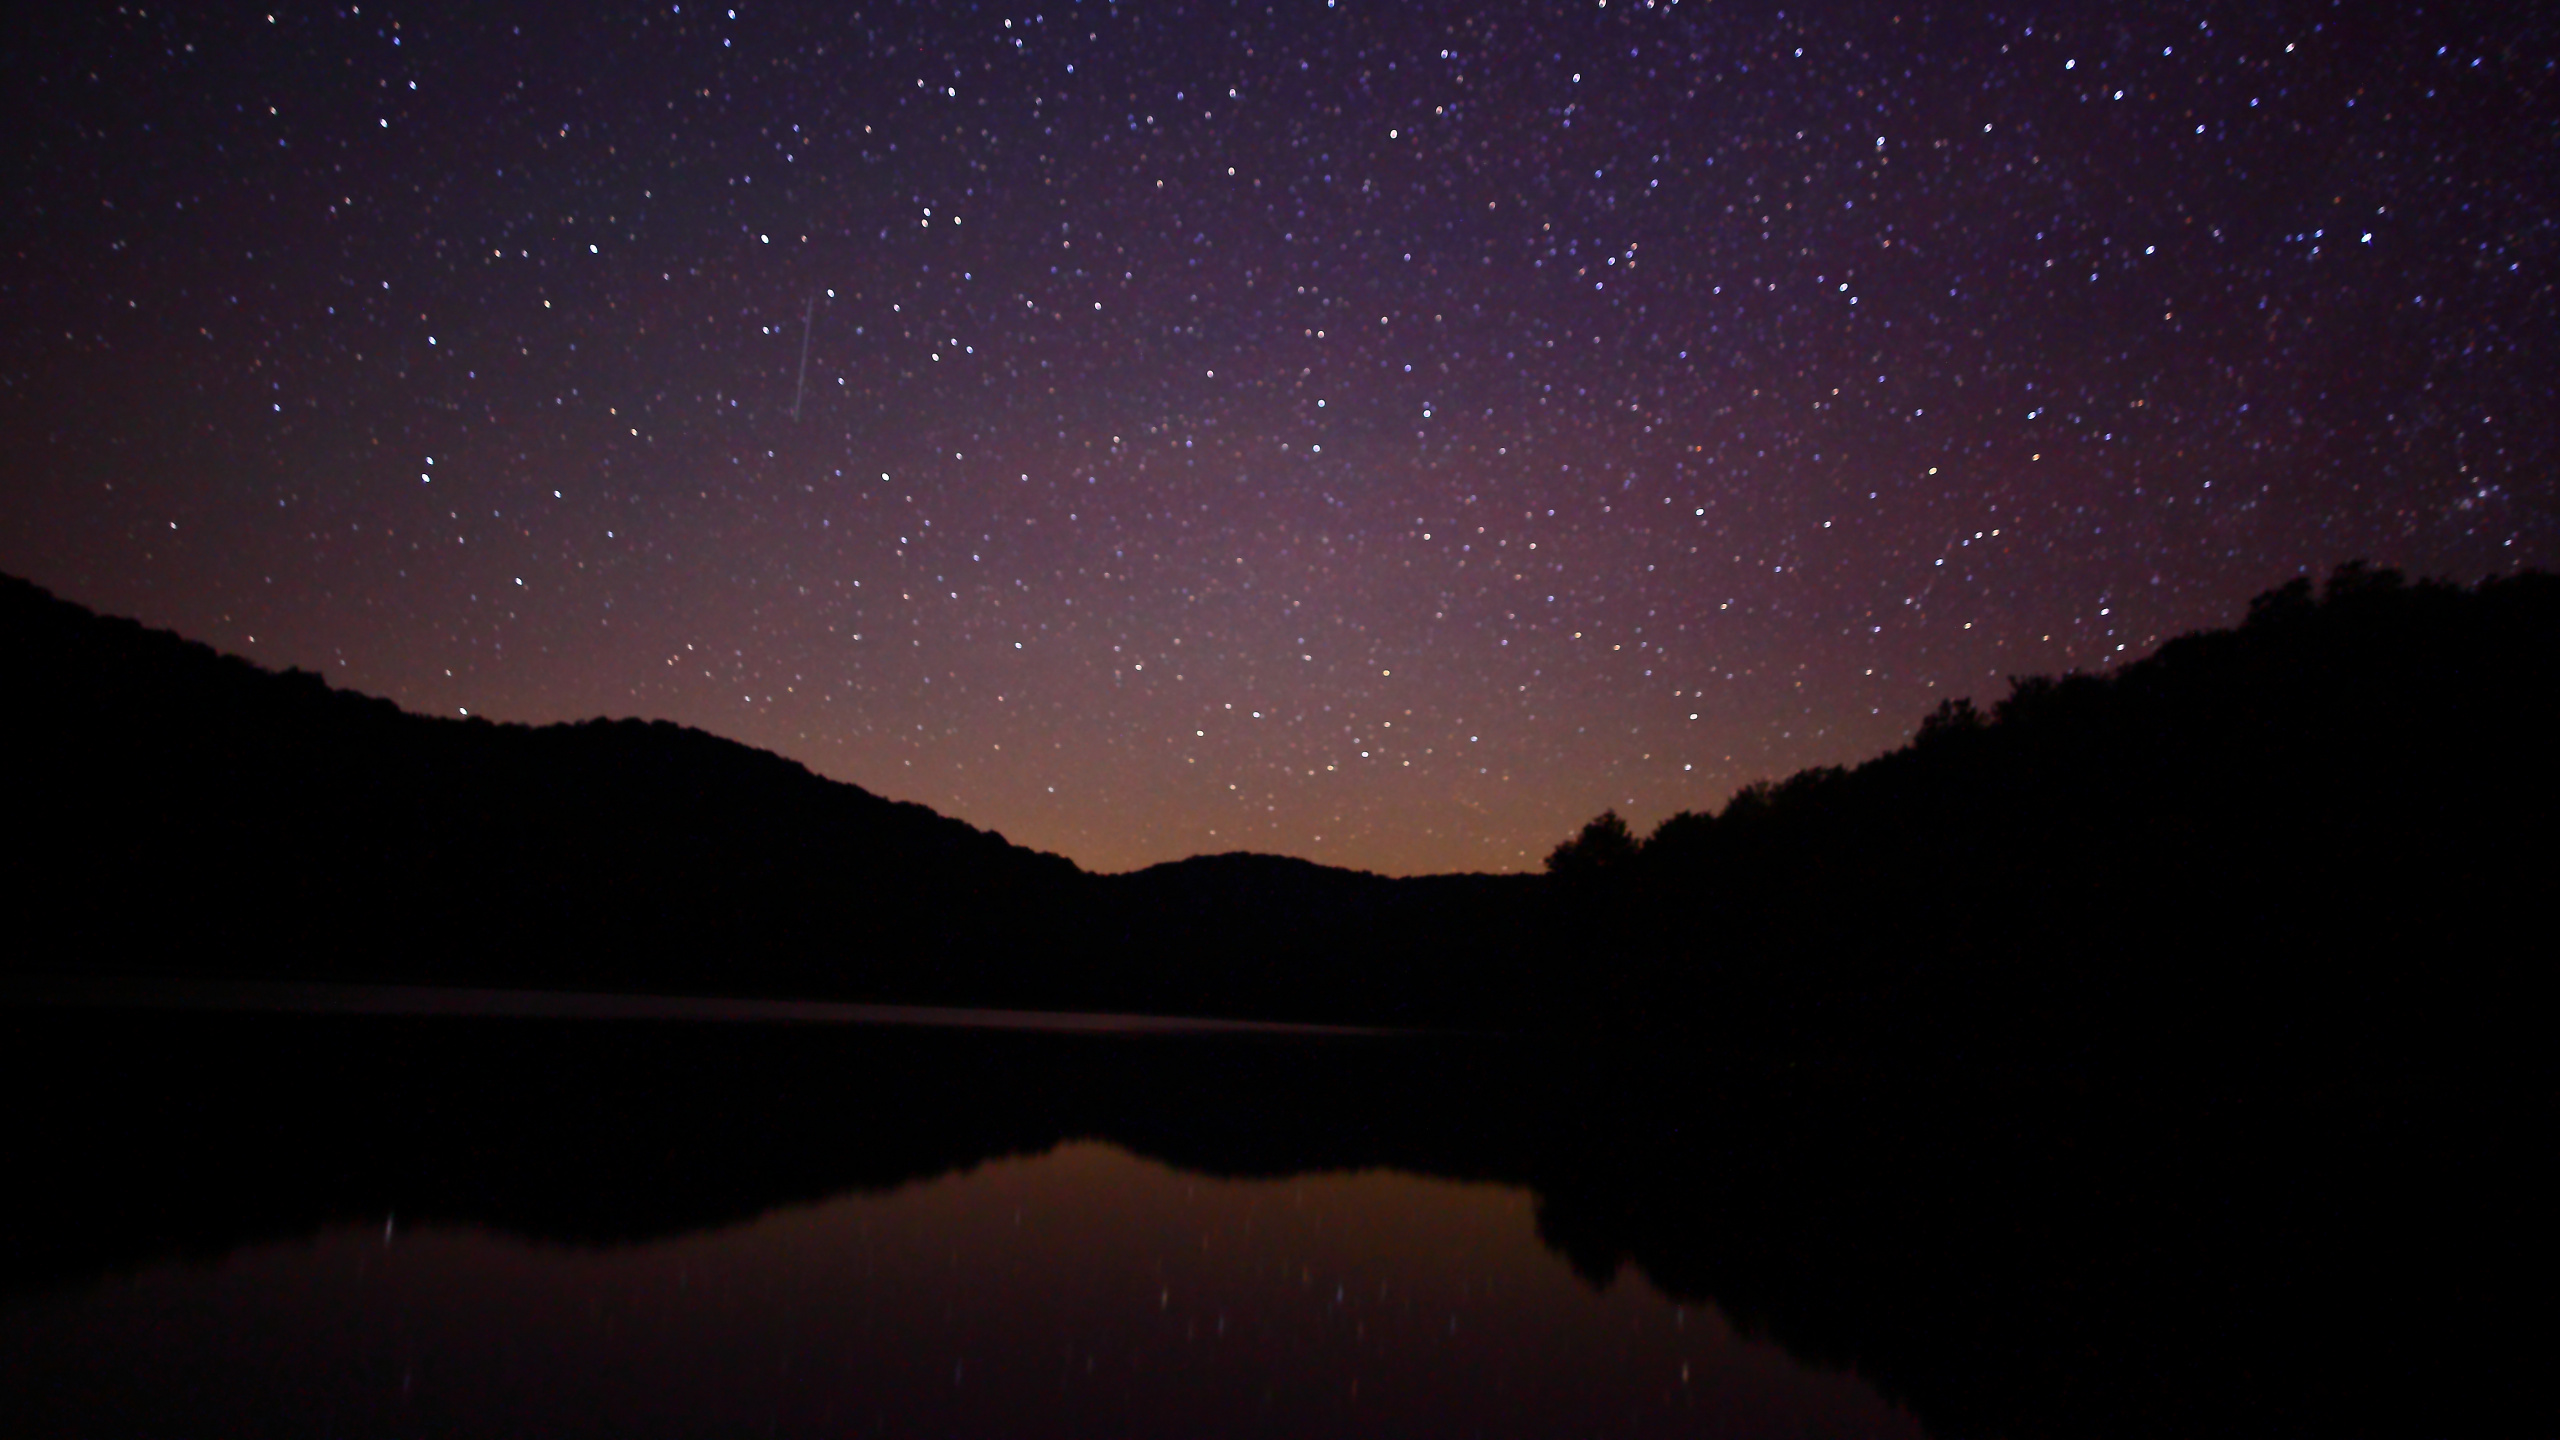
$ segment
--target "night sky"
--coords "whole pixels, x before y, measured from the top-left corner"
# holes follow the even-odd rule
[[[32,6],[0,24],[0,565],[73,599],[430,712],[535,721],[632,714],[696,724],[1105,870],[1241,848],[1396,872],[1525,867],[1604,806],[1643,827],[1752,781],[1890,749],[1943,697],[2005,695],[2005,676],[2121,664],[2178,631],[2236,621],[2250,594],[2356,556],[2458,580],[2554,562],[2559,543],[2560,36],[2525,5],[1973,6],[1169,4],[1012,0],[971,6]]]

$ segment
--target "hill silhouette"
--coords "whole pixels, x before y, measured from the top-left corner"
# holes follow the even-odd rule
[[[964,1004],[1172,1010],[1317,1018],[1443,1019],[1439,966],[1481,962],[1480,943],[1518,950],[1516,910],[1535,877],[1399,880],[1268,857],[1210,857],[1107,878],[920,807],[815,775],[796,762],[665,721],[609,720],[537,726],[415,715],[295,669],[281,674],[137,622],[100,617],[23,581],[0,576],[0,669],[21,698],[0,721],[10,753],[32,757],[13,788],[6,891],[29,942],[4,963],[19,970],[558,986]]]
[[[1986,713],[1962,698],[1944,702],[1905,747],[1851,769],[1818,769],[1740,791],[1719,813],[1674,815],[1639,843],[1606,814],[1550,857],[1565,922],[1609,962],[1577,1001],[1614,1024],[1646,1018],[1722,1044],[1849,1057],[1912,1046],[2089,1064],[2101,1049],[2146,1064],[2178,1044],[2271,1066],[2342,1048],[2395,1070],[2460,1051],[2466,1064],[2509,1064],[2534,1050],[2513,1045],[2547,1016],[2553,924],[2544,903],[2555,852],[2548,820],[2560,784],[2560,579],[2532,573],[2464,588],[2351,564],[2317,592],[2304,580],[2258,597],[2239,628],[2182,636],[2111,675],[2021,679]]]
[[[416,716],[296,670],[279,674],[134,622],[102,618],[13,579],[0,588],[0,665],[23,697],[1,722],[15,754],[47,757],[22,771],[11,824],[19,908],[50,940],[19,952],[22,967],[276,975],[846,991],[894,988],[893,960],[924,949],[971,958],[997,953],[1023,897],[1042,896],[1077,877],[1073,865],[925,810],[825,780],[782,758],[666,722],[612,721],[537,727]]]
[[[23,765],[13,794],[8,896],[29,937],[12,968],[584,987],[1398,1022],[1593,1026],[1790,1055],[1872,1055],[1880,1045],[2087,1052],[2092,1035],[2343,1039],[2390,1047],[2414,1025],[2496,1023],[2546,983],[2513,934],[2549,930],[2522,900],[2547,872],[2560,714],[2560,581],[2530,574],[2462,588],[2354,566],[2260,596],[2239,628],[2184,636],[2111,675],[2021,679],[1988,711],[1951,699],[1893,754],[1744,789],[1717,814],[1681,813],[1640,840],[1609,815],[1557,848],[1547,876],[1382,877],[1268,855],[1210,855],[1108,877],[702,731],[627,719],[534,727],[424,716],[0,581],[0,667],[21,695],[0,726]]]

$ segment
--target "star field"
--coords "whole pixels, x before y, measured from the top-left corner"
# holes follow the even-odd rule
[[[2250,594],[2353,557],[2464,579],[2560,560],[2555,34],[2517,6],[1986,6],[1135,4],[967,6],[88,7],[8,21],[0,281],[0,565],[80,601],[432,712],[532,721],[635,714],[696,724],[1105,870],[1248,847],[1393,872],[1525,867],[1603,806],[1642,826],[1758,779],[1889,749],[1942,697],[2003,695],[2006,676],[2119,664],[2181,630],[2233,621]]]

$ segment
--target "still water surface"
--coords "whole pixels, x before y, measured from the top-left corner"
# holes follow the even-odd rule
[[[1574,1435],[1905,1436],[1919,1427],[1853,1375],[1806,1368],[1772,1345],[1737,1335],[1711,1307],[1675,1305],[1632,1273],[1597,1291],[1537,1241],[1529,1191],[1377,1171],[1235,1181],[1186,1173],[1102,1143],[1077,1142],[899,1188],[788,1208],[711,1233],[630,1245],[570,1246],[466,1228],[406,1228],[396,1215],[202,1261],[170,1261],[0,1311],[0,1390],[16,1397],[18,1434]]]
[[[2548,1095],[2467,1083],[2224,1092],[2216,1071],[2128,1074],[2136,1087],[2017,1085],[2002,1071],[1924,1070],[1928,1084],[1725,1063],[1691,1049],[1173,1020],[364,986],[0,979],[0,1440],[49,1435],[1914,1435],[2179,1435],[2557,1435],[2544,1330],[2512,1319],[2547,1309]]]

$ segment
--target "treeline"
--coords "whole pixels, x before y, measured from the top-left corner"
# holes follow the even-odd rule
[[[1111,877],[697,730],[631,720],[534,727],[419,716],[0,580],[0,735],[15,758],[0,893],[28,938],[4,963],[12,968],[619,988],[1411,1023],[1651,1030],[1687,1043],[1836,1058],[1892,1045],[2024,1051],[2244,1033],[2258,1044],[2519,1017],[2541,998],[2555,757],[2560,725],[2560,581],[2533,573],[2462,588],[2354,566],[2260,596],[2238,628],[2182,637],[2110,675],[2019,680],[1989,709],[1949,700],[1891,755],[1744,789],[1719,812],[1678,814],[1642,838],[1606,814],[1555,850],[1546,876],[1386,878],[1267,855],[1208,856]]]
[[[296,670],[280,674],[129,620],[103,618],[14,578],[0,577],[0,742],[12,758],[0,891],[19,936],[0,969],[653,990],[911,1002],[1409,1021],[1449,1019],[1448,995],[1484,1014],[1481,985],[1453,989],[1435,966],[1517,966],[1533,877],[1463,876],[1404,882],[1266,856],[1207,857],[1105,877],[937,813],[818,776],[793,761],[664,721],[604,720],[538,727],[415,715]]]
[[[1594,1021],[1673,1027],[1719,1044],[1849,1059],[1885,1050],[2157,1059],[2191,1045],[2201,1065],[2345,1046],[2393,1064],[2462,1036],[2524,1038],[2548,1016],[2553,803],[2560,789],[2560,580],[2533,572],[2465,588],[2350,564],[2317,591],[2304,579],[2258,597],[2238,628],[2188,635],[2111,674],[2019,679],[1986,711],[1964,698],[1943,702],[1905,747],[1850,769],[1819,768],[1741,790],[1718,813],[1678,813],[1642,838],[1605,813],[1548,857],[1558,892],[1553,951],[1584,957],[1552,999]]]

